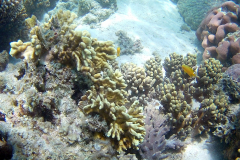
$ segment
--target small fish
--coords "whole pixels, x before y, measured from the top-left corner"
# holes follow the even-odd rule
[[[117,57],[121,56],[120,55],[120,47],[118,47],[117,50]]]
[[[191,77],[197,76],[194,74],[194,73],[193,69],[190,67],[186,65],[182,65],[182,67],[183,71],[189,75]]]

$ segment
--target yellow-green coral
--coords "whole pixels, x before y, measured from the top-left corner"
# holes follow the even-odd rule
[[[142,114],[143,107],[138,107],[138,102],[136,101],[131,105],[129,109],[125,109],[127,108],[123,105],[126,105],[125,101],[124,90],[117,90],[119,89],[113,90],[109,88],[105,89],[101,85],[98,91],[93,85],[91,88],[82,99],[87,99],[88,105],[83,105],[83,109],[86,114],[93,113],[97,113],[104,118],[106,122],[110,124],[110,129],[106,135],[118,141],[116,145],[118,153],[129,148],[134,148],[138,149],[138,144],[143,141],[145,134],[144,123],[143,121],[144,117]],[[85,103],[82,101],[79,105],[81,105]]]

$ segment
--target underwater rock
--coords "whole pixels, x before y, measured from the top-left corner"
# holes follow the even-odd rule
[[[24,0],[23,3],[24,6],[26,10],[26,12],[28,15],[29,16],[35,15],[38,19],[42,18],[43,14],[49,10],[54,8],[57,2],[57,0]]]
[[[235,64],[231,66],[226,70],[225,74],[226,74],[234,80],[238,82],[240,82],[240,64]]]
[[[95,28],[98,24],[107,19],[113,14],[117,11],[117,4],[116,0],[87,0],[89,1],[81,0],[77,1],[75,0],[71,0],[67,1],[65,0],[60,1],[62,2],[57,3],[56,8],[49,12],[48,13],[50,16],[55,14],[58,10],[70,10],[75,13],[79,17],[80,23],[87,24],[91,26],[93,28]]]
[[[141,40],[139,39],[134,40],[127,35],[127,32],[123,31],[124,30],[120,30],[115,33],[115,34],[118,38],[117,43],[118,45],[121,49],[121,55],[125,55],[125,54],[129,55],[141,52],[141,51],[143,48],[142,43],[141,45]]]
[[[1,52],[0,55],[0,71],[6,70],[5,69],[9,61],[9,55],[7,51],[5,50]]]

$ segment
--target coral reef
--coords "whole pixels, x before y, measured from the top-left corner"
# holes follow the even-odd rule
[[[78,74],[70,69],[65,67],[61,64],[51,63],[46,66],[20,62],[15,66],[9,64],[6,70],[0,73],[1,75],[6,74],[5,78],[7,81],[12,80],[1,95],[1,103],[0,110],[5,114],[6,122],[0,123],[0,132],[3,137],[7,136],[5,139],[8,145],[9,145],[13,148],[12,159],[17,159],[38,158],[45,159],[49,158],[54,159],[72,159],[73,157],[84,158],[89,158],[101,153],[103,155],[111,157],[115,155],[114,151],[111,147],[110,142],[101,142],[92,138],[91,133],[85,127],[84,121],[87,119],[84,115],[78,108],[75,101],[71,97],[74,91],[73,87]],[[14,77],[17,69],[21,70],[25,70],[23,74],[21,71],[21,77],[18,76]],[[96,151],[93,146],[102,145],[101,150]],[[3,72],[9,72],[7,74]]]
[[[58,9],[66,10],[70,10],[76,14],[80,17],[80,23],[87,24],[88,24],[93,28],[97,27],[97,24],[105,20],[117,10],[117,4],[116,0],[87,0],[89,1],[81,0],[79,1],[75,0],[65,1],[63,0],[62,2],[58,3],[55,9],[49,12],[49,14],[50,16],[56,13]]]
[[[191,120],[192,120],[189,115],[191,114],[192,106],[192,99],[182,92],[176,89],[175,85],[170,83],[170,82],[167,78],[164,83],[160,85],[159,86],[158,91],[159,89],[159,98],[162,105],[164,109],[164,114],[168,115],[167,116],[168,122],[171,127],[172,132],[178,134],[178,138],[185,139],[191,132]]]
[[[176,85],[177,89],[181,88],[184,86],[182,85],[188,83],[194,78],[189,77],[182,69],[182,65],[186,65],[192,68],[196,66],[196,55],[188,54],[183,59],[183,56],[181,55],[175,54],[177,53],[172,53],[171,55],[170,53],[170,58],[165,58],[163,65],[164,69],[166,72],[166,77],[170,78],[175,85]]]
[[[131,102],[138,100],[139,101],[141,105],[145,105],[154,98],[155,98],[156,94],[155,91],[155,87],[163,82],[163,77],[161,61],[160,57],[157,55],[155,55],[154,58],[150,58],[150,60],[146,61],[145,66],[144,68],[140,67],[137,67],[135,64],[131,63],[126,63],[121,65],[121,70],[123,74],[123,76],[127,84],[126,90],[127,90],[129,95],[128,98]]]
[[[239,82],[240,82],[240,76],[239,78],[240,74],[240,69],[239,71],[240,64],[235,64],[229,67],[228,68],[225,73],[226,74],[231,77],[234,81]]]
[[[217,87],[213,84],[216,84],[222,76],[222,65],[220,62],[220,61],[213,59],[215,58],[211,58],[209,59],[204,61],[204,64],[200,65],[197,72],[197,76],[196,79],[197,83],[194,84],[195,89],[194,98],[195,98],[200,101],[200,102],[206,98],[209,98],[212,94],[213,96],[214,88],[216,88]]]
[[[141,115],[142,109],[141,107],[138,107],[138,102],[136,101],[131,105],[129,109],[122,105],[125,105],[123,91],[117,90],[113,90],[110,88],[106,88],[101,85],[98,92],[94,86],[92,85],[91,90],[87,91],[85,96],[81,99],[87,99],[89,105],[85,105],[86,101],[80,101],[79,106],[83,108],[83,109],[86,114],[93,113],[97,113],[104,118],[107,123],[110,124],[110,129],[105,135],[114,139],[115,139],[116,143],[117,151],[121,152],[130,148],[138,149],[139,142],[142,142],[145,134],[144,124],[143,119],[144,115]]]
[[[213,7],[218,5],[226,1],[227,0],[221,0],[215,1],[217,0],[211,0],[207,2],[203,0],[172,0],[173,2],[177,2],[177,6],[179,10],[179,12],[184,19],[185,22],[190,26],[192,30],[196,30],[201,22],[207,11]]]
[[[23,5],[21,0],[8,0],[10,1],[2,0],[0,2],[0,13],[1,17],[0,22],[0,32],[1,36],[0,43],[0,51],[10,49],[7,47],[9,44],[9,42],[16,40],[20,38],[27,39],[26,29],[24,27],[24,20],[27,16],[26,11]]]
[[[20,39],[18,42],[12,42],[11,47],[10,54],[17,58],[22,58],[28,61],[34,61],[38,60],[41,56],[43,51],[48,53],[45,59],[48,61],[56,60],[65,65],[70,66],[75,66],[78,71],[90,71],[90,66],[94,63],[95,70],[100,70],[104,67],[108,66],[107,60],[112,60],[116,58],[116,51],[111,41],[103,42],[97,40],[92,38],[89,32],[85,31],[73,31],[77,27],[73,22],[76,17],[76,14],[66,11],[59,10],[56,14],[51,17],[48,22],[38,26],[33,27],[30,32],[31,42],[27,42],[23,43]]]
[[[224,91],[220,84],[222,76],[222,66],[219,61],[212,58],[205,60],[203,64],[199,66],[194,78],[190,77],[186,74],[180,69],[181,65],[185,64],[192,67],[196,66],[196,56],[189,54],[185,57],[180,56],[174,53],[170,54],[170,58],[165,58],[163,65],[166,72],[166,76],[163,82],[159,84],[155,87],[156,94],[156,98],[160,100],[161,106],[162,104],[164,114],[166,114],[171,135],[176,134],[178,138],[183,139],[187,138],[189,135],[193,136],[207,132],[211,132],[215,135],[222,138],[227,135],[228,131],[223,133],[220,129],[224,130],[224,126],[228,126],[229,122],[229,119],[226,115],[227,111],[229,107],[229,102],[228,97]],[[194,99],[200,102],[199,108],[193,108],[193,100]],[[196,77],[196,81],[194,80]]]
[[[140,52],[143,48],[142,44],[141,46],[141,41],[140,39],[134,40],[129,37],[125,31],[121,30],[120,30],[115,33],[115,34],[118,38],[117,43],[118,45],[121,49],[121,55],[130,54],[134,54]]]
[[[150,160],[155,159],[163,159],[169,156],[171,154],[166,151],[171,148],[172,149],[179,149],[184,146],[184,142],[182,142],[173,135],[168,139],[165,138],[165,135],[170,131],[170,127],[166,125],[166,117],[155,107],[159,105],[160,104],[156,101],[152,101],[150,104],[149,102],[147,106],[144,110],[144,115],[146,116],[145,121],[146,135],[144,141],[140,146],[140,152],[143,158]]]
[[[230,66],[224,73],[218,83],[218,86],[222,88],[222,89],[229,98],[229,101],[232,103],[239,103],[240,95],[239,80],[240,82],[239,75],[239,68],[240,64],[233,64],[235,65]]]
[[[145,69],[141,67],[137,67],[135,64],[131,63],[121,64],[121,70],[123,74],[123,76],[127,84],[126,90],[128,91],[129,95],[128,97],[131,102],[136,101],[134,100],[139,100],[140,103],[146,105],[148,100],[149,102],[150,100],[151,94],[154,90],[153,86],[156,80],[149,76],[146,76],[145,71]]]
[[[155,82],[153,86],[154,88],[158,85],[163,82],[163,73],[162,68],[161,59],[158,55],[154,55],[154,58],[150,58],[150,59],[146,61],[145,65],[146,75],[151,77],[151,78],[155,80]]]
[[[56,4],[57,0],[24,0],[23,3],[24,6],[26,10],[26,13],[30,16],[34,15],[38,17],[38,18],[42,18],[43,14],[47,11],[54,8]]]
[[[188,54],[184,56],[173,53],[162,62],[158,53],[153,53],[154,57],[147,60],[143,68],[131,63],[126,63],[118,67],[116,47],[112,41],[100,41],[92,36],[88,31],[76,30],[76,20],[79,15],[80,23],[92,24],[92,28],[117,10],[116,0],[100,0],[78,1],[74,0],[68,1],[62,0],[56,8],[44,17],[44,22],[38,22],[36,15],[25,20],[26,26],[29,30],[29,41],[22,40],[11,42],[10,55],[21,60],[15,64],[9,63],[6,51],[1,52],[0,76],[0,147],[6,148],[6,156],[12,155],[9,159],[135,159],[156,159],[173,158],[176,154],[177,159],[181,159],[180,151],[187,145],[188,140],[196,136],[202,138],[201,134],[208,133],[230,144],[226,151],[230,151],[227,157],[236,158],[240,156],[236,151],[239,147],[239,141],[234,141],[232,137],[239,139],[239,82],[238,65],[234,65],[227,70],[225,74],[221,73],[223,65],[219,61],[209,57],[198,67],[196,63],[196,55]],[[234,22],[235,14],[229,14],[233,11],[231,7],[233,1],[222,5],[216,12],[214,8],[211,13],[216,13],[205,27],[201,29],[200,38],[207,28],[208,32],[216,32],[216,37],[222,33],[222,39],[216,38],[222,46],[232,44],[232,54],[238,51],[238,32],[227,33],[229,28],[234,27],[234,23],[225,23],[213,26],[212,22],[220,14],[227,19],[217,19]],[[131,54],[142,51],[141,41],[135,41],[127,36],[126,32],[120,30],[116,34],[123,54]],[[40,7],[49,5],[48,1],[29,1],[23,1],[27,7]],[[234,54],[231,59],[233,63],[237,63],[239,54]],[[190,68],[193,73],[189,76],[182,66]],[[224,53],[219,53],[218,59],[224,59]],[[179,4],[187,1],[178,0]],[[223,47],[215,50],[224,51]],[[234,3],[233,7],[237,7]]]
[[[111,137],[115,143],[118,152],[131,148],[138,149],[138,144],[143,141],[145,133],[144,125],[143,121],[142,108],[138,106],[138,100],[131,104],[127,104],[127,93],[124,89],[126,85],[119,70],[113,71],[107,61],[116,59],[116,51],[114,47],[113,42],[109,41],[103,42],[91,37],[90,33],[86,31],[74,31],[76,26],[73,22],[76,17],[76,14],[66,11],[59,10],[56,14],[51,17],[47,22],[31,28],[30,34],[32,41],[23,43],[20,39],[18,42],[12,42],[10,54],[15,57],[24,59],[28,67],[37,62],[40,57],[45,53],[47,71],[51,70],[51,61],[56,61],[67,66],[74,68],[78,71],[84,72],[92,82],[91,90],[87,91],[79,105],[86,114],[98,113],[101,118],[107,122],[109,128],[106,132],[106,126],[101,129],[96,129],[98,123],[101,127],[100,121],[92,123],[96,130],[104,133],[104,136]],[[25,75],[21,75],[20,80],[26,82],[26,76],[29,82],[29,89],[23,95],[25,101],[18,101],[23,115],[31,115],[34,117],[42,117],[43,114],[48,113],[44,118],[51,121],[56,113],[60,112],[56,105],[48,105],[44,102],[58,104],[53,97],[55,94],[51,92],[46,97],[36,91],[50,91],[55,90],[55,87],[63,87],[63,91],[65,86],[57,86],[51,83],[55,79],[51,76],[55,73],[52,71],[50,75],[46,74],[46,70],[42,70],[39,66],[40,71],[36,68],[31,68],[37,73],[29,75],[25,69]],[[71,77],[71,73],[66,70],[62,70],[68,75],[63,75],[66,79],[64,82],[73,88],[74,84],[70,80],[69,85],[68,80],[76,79],[75,77]],[[78,141],[78,137],[70,135],[65,138],[72,144]],[[68,93],[62,94],[72,95],[74,90],[70,89]],[[19,88],[19,94],[24,89]],[[65,127],[62,133],[66,135]],[[87,128],[92,130],[91,125]],[[34,88],[30,87],[34,84]],[[61,82],[56,83],[61,85]],[[100,72],[106,72],[103,74]]]
[[[217,8],[213,8],[202,22],[196,32],[197,37],[201,42],[202,40],[202,46],[205,50],[203,54],[203,59],[207,59],[211,57],[215,58],[219,60],[225,64],[223,65],[228,65],[225,63],[237,63],[238,61],[238,57],[240,57],[236,55],[239,51],[239,43],[238,45],[239,33],[238,21],[239,11],[239,6],[233,2],[229,1],[231,2],[226,2],[221,5],[221,6]],[[234,57],[231,62],[231,58],[233,57],[234,55]]]

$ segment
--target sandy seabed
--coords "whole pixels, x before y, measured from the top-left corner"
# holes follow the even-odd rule
[[[97,38],[99,40],[110,40],[116,42],[118,37],[114,34],[120,30],[127,32],[128,36],[135,39],[140,39],[144,48],[141,53],[137,53],[131,56],[127,55],[122,55],[116,59],[119,63],[132,62],[142,67],[146,60],[152,57],[152,52],[158,52],[162,59],[166,57],[171,53],[175,52],[182,55],[186,55],[188,53],[196,53],[196,44],[197,39],[194,31],[186,32],[188,31],[181,31],[180,27],[184,22],[178,11],[176,4],[175,4],[169,0],[118,0],[118,9],[116,13],[109,17],[106,21],[102,22],[100,26],[92,30],[89,25],[79,25],[76,30],[88,30],[93,38]]]

